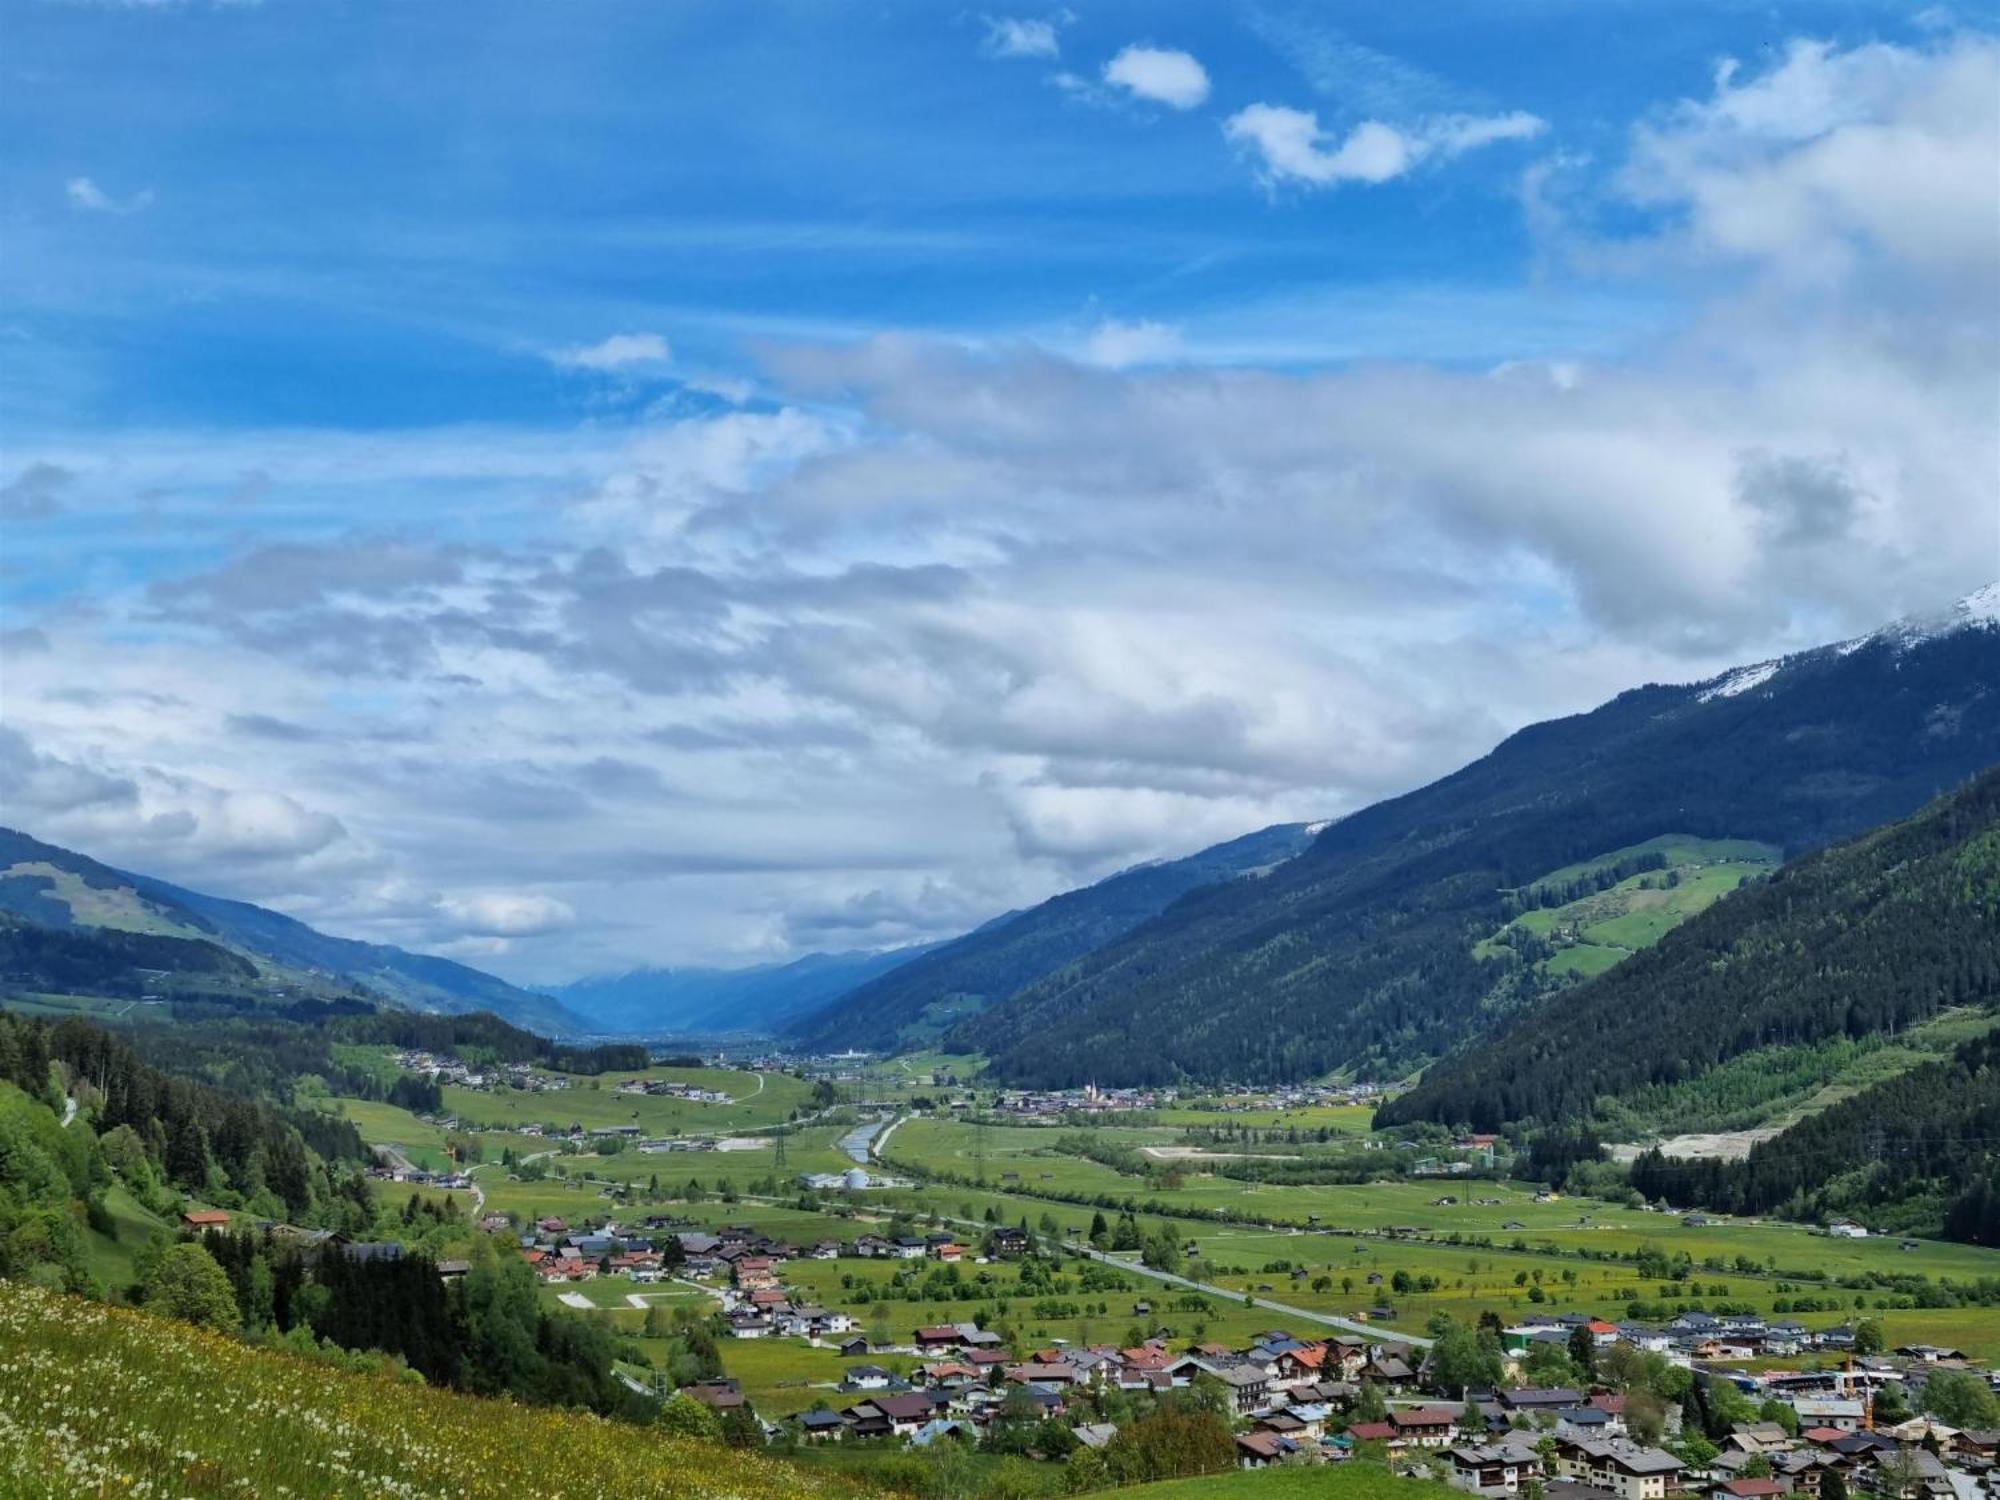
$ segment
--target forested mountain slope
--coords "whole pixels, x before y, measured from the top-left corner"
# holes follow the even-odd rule
[[[948,1044],[989,1053],[1001,1078],[1050,1084],[1307,1077],[1343,1066],[1393,1071],[1443,1054],[1490,1019],[1493,1007],[1534,998],[1505,986],[1506,964],[1474,950],[1519,913],[1513,892],[1550,872],[1667,834],[1763,842],[1792,854],[1904,815],[2000,758],[2000,590],[1985,590],[1936,620],[1895,625],[1866,638],[1739,670],[1704,684],[1637,688],[1588,713],[1527,728],[1452,777],[1332,823],[1305,853],[1260,880],[1198,889],[1143,924],[952,1031]]]
[[[1876,1230],[1933,1233],[1970,1243],[2000,1246],[2000,1037],[1990,1035],[1966,1043],[1949,1059],[1923,1065],[1833,1105],[1754,1146],[1745,1161],[1668,1159],[1656,1150],[1640,1157],[1632,1167],[1632,1186],[1649,1197],[1746,1213],[1781,1213],[1792,1218],[1856,1215]]]
[[[1005,997],[1130,930],[1188,892],[1268,869],[1295,856],[1311,842],[1312,824],[1277,825],[1176,860],[1131,869],[991,923],[897,967],[795,1023],[790,1031],[806,1046],[878,1049],[934,1035],[952,1022]]]
[[[1656,945],[1589,983],[1543,1001],[1496,1034],[1479,1038],[1378,1113],[1383,1125],[1429,1120],[1490,1130],[1512,1122],[1587,1123],[1608,1099],[1689,1080],[1754,1049],[1902,1032],[1953,1007],[1990,1007],[2000,1000],[2000,769],[1994,769],[1898,823],[1804,856],[1669,933]]]
[[[70,978],[82,978],[96,959],[107,974],[119,974],[110,990],[82,988],[75,993],[125,995],[131,966],[115,969],[116,953],[132,946],[125,938],[94,945],[87,940],[91,933],[123,933],[217,945],[254,960],[269,984],[249,986],[288,995],[362,987],[393,1002],[423,1010],[461,1012],[487,1010],[547,1035],[573,1034],[583,1028],[559,1003],[462,964],[397,948],[328,936],[292,918],[254,905],[206,895],[146,876],[123,872],[14,830],[0,828],[0,910],[32,926],[85,937],[84,943],[24,937],[17,928],[9,944],[40,959],[66,957]],[[175,968],[198,962],[192,949],[161,948],[170,960],[148,967]],[[39,969],[0,969],[0,976],[27,977],[55,978]]]

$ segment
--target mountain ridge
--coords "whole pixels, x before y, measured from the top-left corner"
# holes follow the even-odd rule
[[[988,1054],[999,1078],[1032,1084],[1303,1078],[1346,1066],[1388,1073],[1429,1061],[1477,1030],[1503,974],[1470,950],[1512,916],[1504,892],[1575,862],[1669,832],[1763,841],[1793,854],[1906,814],[2000,756],[2000,627],[1988,588],[1938,615],[1689,684],[1637,686],[1590,711],[1524,727],[1459,772],[1342,818],[1263,882],[1203,888],[947,1033],[947,1047]]]
[[[485,1009],[545,1035],[577,1034],[582,1024],[559,1003],[454,960],[323,933],[299,920],[248,902],[213,896],[149,876],[128,872],[12,828],[0,827],[0,910],[33,925],[57,929],[103,929],[207,940],[300,975],[329,975],[411,1009],[460,1013]],[[61,897],[64,875],[84,886],[86,914],[79,916],[76,900]],[[90,912],[120,920],[88,920]]]
[[[1060,894],[1023,911],[997,918],[910,961],[795,1021],[788,1033],[805,1045],[879,1050],[895,1046],[926,1030],[934,1034],[961,1012],[1006,999],[1021,988],[1126,931],[1192,889],[1245,877],[1295,857],[1324,824],[1292,823],[1260,829],[1177,859],[1132,866],[1096,883]]]

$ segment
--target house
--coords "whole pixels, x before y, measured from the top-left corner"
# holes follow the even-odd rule
[[[844,1372],[843,1385],[845,1389],[870,1391],[887,1389],[894,1378],[891,1371],[883,1367],[870,1364],[849,1366]]]
[[[1865,1404],[1861,1399],[1793,1396],[1791,1403],[1802,1427],[1833,1428],[1845,1433],[1855,1433],[1865,1424]]]
[[[1027,1231],[1018,1227],[1001,1226],[991,1231],[988,1241],[990,1251],[996,1258],[1013,1259],[1026,1254],[1030,1247],[1030,1237]]]
[[[1620,1500],[1657,1500],[1663,1496],[1680,1493],[1684,1466],[1678,1458],[1663,1450],[1615,1440],[1565,1439],[1558,1437],[1557,1442],[1557,1470],[1562,1476],[1611,1491]]]
[[[845,1437],[848,1427],[846,1420],[839,1413],[823,1408],[803,1412],[797,1420],[801,1437],[808,1441],[838,1441]]]
[[[1519,1439],[1487,1445],[1453,1447],[1451,1451],[1452,1469],[1446,1480],[1455,1487],[1476,1495],[1516,1495],[1526,1484],[1540,1480],[1542,1471],[1539,1454],[1533,1446]]]
[[[865,1336],[855,1336],[842,1341],[837,1347],[837,1352],[844,1357],[852,1358],[867,1354],[871,1348]]]
[[[1434,1405],[1397,1409],[1390,1413],[1390,1419],[1404,1443],[1409,1446],[1429,1449],[1450,1447],[1457,1417],[1451,1408]]]
[[[1731,1497],[1731,1500],[1769,1500],[1773,1497],[1791,1493],[1791,1483],[1772,1477],[1740,1477],[1723,1481],[1711,1492],[1716,1495]]]
[[[961,1261],[967,1252],[964,1246],[954,1241],[946,1241],[929,1245],[929,1252],[931,1257],[942,1262],[955,1263]]]
[[[1262,1407],[1270,1397],[1270,1377],[1263,1370],[1251,1365],[1238,1365],[1222,1368],[1217,1375],[1231,1393],[1235,1412],[1239,1415],[1246,1415]]]
[[[1836,1218],[1827,1225],[1827,1234],[1832,1237],[1859,1239],[1868,1237],[1869,1231],[1866,1227],[1849,1218]]]
[[[709,1407],[718,1413],[742,1407],[745,1403],[738,1382],[733,1379],[722,1379],[683,1386],[680,1392]]]
[[[1298,1439],[1265,1430],[1258,1430],[1238,1435],[1235,1439],[1238,1463],[1243,1469],[1257,1469],[1283,1463],[1306,1450]]]
[[[185,1227],[193,1230],[226,1229],[230,1222],[230,1215],[227,1211],[216,1209],[198,1209],[184,1212],[181,1217]]]
[[[937,1325],[915,1329],[914,1342],[919,1351],[942,1349],[957,1349],[963,1346],[964,1340],[959,1328],[954,1325]]]

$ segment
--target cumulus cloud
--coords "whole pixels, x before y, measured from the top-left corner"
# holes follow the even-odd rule
[[[1196,58],[1184,51],[1136,44],[1126,46],[1105,64],[1102,77],[1107,84],[1127,91],[1134,97],[1178,110],[1194,109],[1207,99],[1211,85],[1207,72]]]
[[[513,938],[547,933],[570,925],[576,919],[573,910],[561,901],[537,893],[513,891],[473,891],[444,896],[438,903],[443,915],[466,936]]]
[[[583,431],[219,440],[44,453],[84,493],[207,470],[219,513],[244,473],[270,473],[281,494],[307,474],[352,530],[272,535],[281,504],[227,557],[175,558],[173,580],[17,618],[34,639],[9,637],[0,798],[36,831],[128,865],[291,909],[341,932],[488,958],[511,977],[938,937],[1076,882],[1276,821],[1327,817],[1453,769],[1526,721],[1584,708],[1637,681],[1696,678],[1936,604],[1989,578],[2000,540],[1989,488],[2000,329],[1968,248],[1946,255],[1881,227],[1906,184],[1824,175],[1827,147],[1854,132],[1976,133],[1984,106],[1954,85],[1967,41],[1883,57],[1797,51],[1756,77],[1728,72],[1698,100],[1657,112],[1634,137],[1615,207],[1642,193],[1669,233],[1639,250],[1688,256],[1707,298],[1679,328],[1611,363],[1569,356],[1474,369],[1409,361],[1292,371],[1198,367],[1179,355],[1173,328],[1135,316],[1079,333],[1067,354],[1022,343],[895,336],[768,348],[755,407]],[[465,495],[531,495],[536,528],[473,548],[406,529],[440,474]],[[1378,174],[1524,131],[1507,117],[1431,117],[1348,164]],[[1733,227],[1734,180],[1842,185],[1785,226]],[[1840,241],[1840,273],[1800,299],[1780,279],[1796,233]],[[1927,203],[1946,240],[1977,220]],[[1348,149],[1310,129],[1305,164]],[[1964,197],[1964,184],[1926,175],[1930,194]]]
[[[65,186],[65,195],[71,206],[79,210],[123,216],[139,212],[151,204],[154,196],[151,189],[145,189],[120,199],[106,192],[91,177],[79,176],[68,180]]]
[[[986,30],[982,48],[988,55],[999,58],[1054,58],[1059,54],[1060,46],[1057,24],[1049,19],[988,16],[984,18]]]
[[[1709,98],[1683,102],[1640,130],[1620,183],[1633,200],[1674,211],[1685,245],[1703,255],[1752,260],[1790,276],[1822,276],[1851,269],[1862,257],[1994,282],[1993,249],[2000,218],[1993,185],[2000,175],[2000,40],[1956,34],[1924,50],[1875,43],[1842,50],[1821,41],[1796,40],[1768,70],[1752,74],[1732,59],[1718,66]]]
[[[1370,119],[1359,123],[1338,139],[1322,128],[1316,112],[1258,102],[1233,114],[1223,124],[1224,135],[1257,159],[1261,175],[1269,182],[1299,182],[1316,188],[1350,182],[1377,184],[1401,177],[1426,160],[1445,160],[1495,142],[1530,139],[1546,129],[1543,120],[1523,112],[1491,116],[1443,115],[1401,127]]]
[[[1179,330],[1167,324],[1151,320],[1128,322],[1105,320],[1091,331],[1083,346],[1083,355],[1090,363],[1116,368],[1162,363],[1174,359],[1182,352],[1183,346]]]
[[[548,359],[559,368],[605,372],[613,372],[637,367],[666,365],[672,358],[668,341],[658,333],[642,332],[613,335],[593,344],[570,346],[549,351]]]

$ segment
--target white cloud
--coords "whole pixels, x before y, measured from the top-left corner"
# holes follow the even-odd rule
[[[121,200],[107,193],[86,175],[69,179],[65,186],[66,197],[72,206],[82,210],[123,216],[139,212],[150,205],[154,196],[152,189],[145,189]]]
[[[1132,322],[1106,320],[1094,328],[1083,344],[1083,357],[1090,363],[1113,368],[1124,368],[1168,362],[1182,354],[1183,344],[1179,330],[1162,322],[1147,320]]]
[[[1103,67],[1104,82],[1125,89],[1138,98],[1180,110],[1192,109],[1206,100],[1211,87],[1208,75],[1198,60],[1185,51],[1134,44],[1126,46]]]
[[[1450,158],[1495,142],[1533,138],[1546,128],[1543,120],[1522,112],[1493,116],[1442,115],[1400,128],[1372,119],[1359,123],[1337,141],[1322,128],[1315,112],[1261,103],[1240,110],[1222,124],[1226,138],[1256,154],[1262,175],[1271,182],[1294,181],[1321,187],[1347,182],[1377,184],[1398,178],[1426,160]]]
[[[1863,258],[1880,258],[1992,281],[1994,239],[2000,231],[2000,87],[2000,40],[1965,34],[1924,49],[1872,44],[1841,51],[1822,41],[1795,41],[1768,71],[1750,76],[1733,60],[1718,67],[1710,98],[1683,103],[1640,131],[1620,183],[1641,203],[1676,211],[1685,245],[1702,255],[1754,261],[1784,276],[1818,277],[1845,272]]]
[[[560,900],[534,893],[514,891],[472,891],[441,897],[438,909],[466,936],[511,938],[548,933],[572,925],[576,913]]]
[[[2000,336],[1963,183],[1925,170],[1906,181],[1828,174],[1827,151],[1874,134],[1929,140],[1918,160],[1983,129],[1985,103],[1960,85],[1967,41],[1887,58],[1788,52],[1766,78],[1729,73],[1705,99],[1659,113],[1634,137],[1625,192],[1644,192],[1674,251],[1782,268],[1817,234],[1843,244],[1842,274],[1801,296],[1759,274],[1694,277],[1695,311],[1606,361],[1547,344],[1481,370],[1445,358],[1277,370],[1192,365],[1167,325],[1111,321],[1048,347],[899,336],[771,350],[753,409],[684,411],[639,424],[418,433],[127,433],[16,453],[6,496],[62,518],[8,537],[27,571],[77,515],[144,547],[135,493],[169,484],[192,496],[149,569],[178,581],[124,591],[109,573],[79,603],[21,604],[7,648],[0,800],[35,832],[125,865],[282,907],[337,932],[486,959],[515,979],[936,935],[1116,868],[1280,819],[1326,817],[1452,769],[1524,722],[1580,709],[1644,680],[1686,680],[1862,629],[1989,581],[2000,540],[1990,489]],[[1354,147],[1346,170],[1375,174],[1526,129],[1506,117],[1434,117]],[[510,516],[480,547],[434,541],[408,519],[491,499]],[[1814,180],[1840,189],[1760,225],[1721,211],[1760,182],[1797,201]],[[1312,173],[1348,147],[1309,118],[1296,143]],[[235,536],[262,538],[219,563],[189,559],[184,539]],[[269,476],[269,498],[248,516],[233,500],[248,473]],[[1895,204],[1959,250],[1892,232]],[[279,534],[307,491],[309,526]]]
[[[607,372],[648,365],[664,365],[671,360],[671,350],[667,340],[657,333],[630,333],[610,336],[594,344],[571,346],[550,351],[548,357],[552,363],[562,368]]]
[[[983,46],[988,55],[1000,58],[1055,58],[1061,51],[1056,23],[1048,19],[1000,17],[984,17],[987,30]]]

